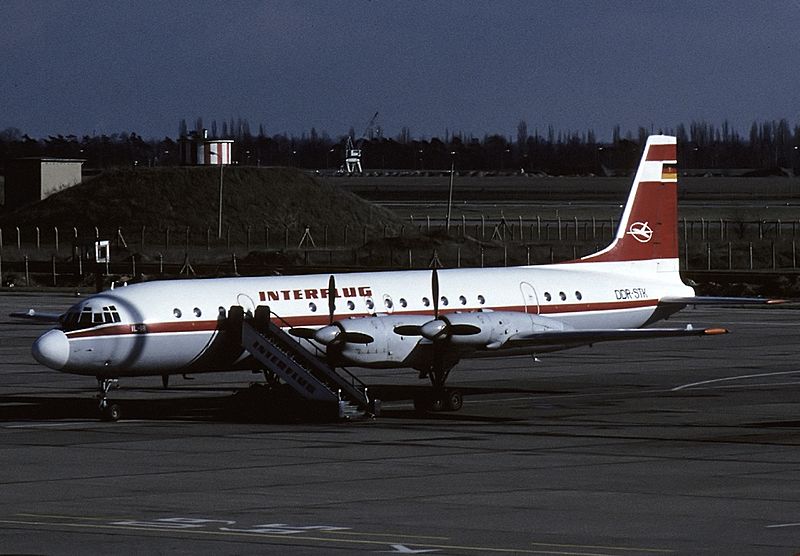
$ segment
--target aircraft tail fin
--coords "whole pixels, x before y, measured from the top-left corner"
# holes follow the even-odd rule
[[[609,246],[595,253],[582,257],[579,261],[598,262],[631,261],[661,259],[678,259],[677,178],[677,148],[675,136],[653,135],[648,138],[615,238]]]

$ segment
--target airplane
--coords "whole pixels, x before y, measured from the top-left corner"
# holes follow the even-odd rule
[[[450,371],[464,358],[532,355],[606,341],[724,334],[726,328],[648,327],[691,304],[770,303],[772,299],[701,297],[680,278],[677,221],[677,138],[655,134],[648,138],[616,233],[609,246],[595,253],[562,263],[511,267],[388,271],[306,275],[151,281],[119,287],[84,298],[58,317],[58,326],[42,334],[32,345],[32,356],[40,363],[57,371],[97,377],[102,416],[115,421],[121,410],[107,399],[108,390],[121,377],[162,376],[166,388],[170,375],[250,369],[291,384],[300,393],[315,399],[340,399],[355,387],[363,405],[376,414],[379,408],[355,375],[334,370],[346,366],[380,369],[413,368],[432,383],[426,395],[414,400],[417,407],[425,411],[460,410],[464,398],[459,390],[445,388]],[[41,319],[49,316],[33,312],[14,315]],[[334,381],[318,375],[331,370]]]

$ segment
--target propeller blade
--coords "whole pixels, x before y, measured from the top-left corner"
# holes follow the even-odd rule
[[[432,290],[434,313],[434,319],[438,318],[439,289],[438,273],[435,267],[432,270]]]
[[[421,336],[421,325],[398,325],[392,330],[397,334],[403,336]]]
[[[346,342],[349,343],[368,344],[374,342],[374,338],[370,335],[365,333],[357,332],[345,332],[344,337]]]
[[[293,336],[306,339],[310,339],[314,338],[317,331],[317,329],[309,328],[291,328],[288,332]]]
[[[336,295],[335,280],[334,275],[330,275],[329,279],[328,288],[328,298],[329,320],[329,324],[333,324],[334,320],[335,303]]]
[[[475,325],[469,324],[450,324],[449,333],[451,335],[458,335],[463,336],[480,334],[481,328]]]

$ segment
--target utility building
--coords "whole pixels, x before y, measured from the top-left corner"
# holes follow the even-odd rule
[[[188,135],[180,138],[180,143],[181,163],[185,165],[206,165],[231,164],[232,156],[232,148],[234,141],[231,139],[209,139],[207,130],[204,129],[200,132],[193,132]]]
[[[82,181],[82,166],[85,160],[36,157],[27,157],[8,161],[5,168],[4,205],[6,209],[15,209],[44,199],[57,192],[75,185]]]

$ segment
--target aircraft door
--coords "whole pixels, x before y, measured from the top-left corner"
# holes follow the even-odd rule
[[[529,282],[520,282],[520,288],[523,299],[523,303],[525,308],[525,312],[529,314],[540,314],[538,296],[534,287]]]
[[[253,315],[255,311],[255,304],[252,298],[246,294],[242,293],[237,295],[237,304],[243,307],[244,312]]]

